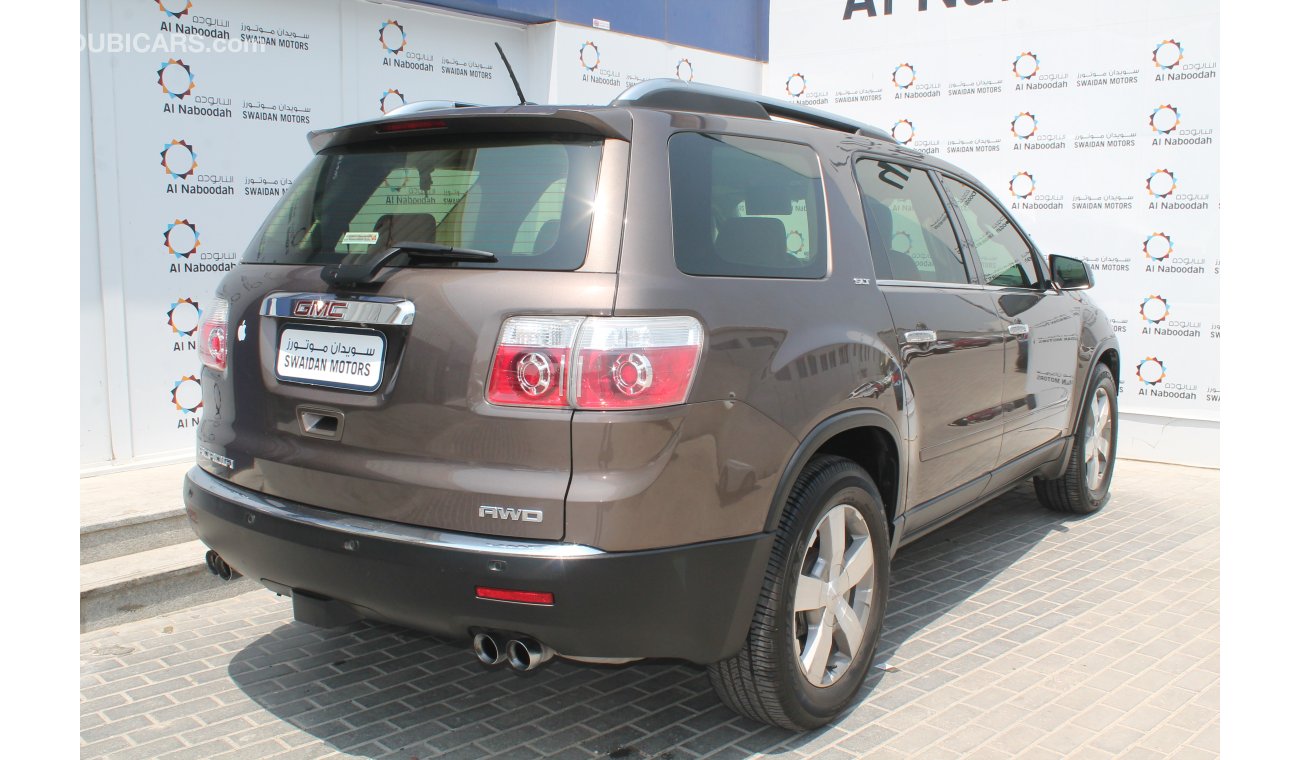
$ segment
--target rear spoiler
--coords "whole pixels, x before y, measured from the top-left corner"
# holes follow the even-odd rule
[[[496,107],[486,108],[452,106],[403,112],[399,115],[330,129],[313,131],[308,134],[308,142],[315,153],[338,145],[359,144],[387,139],[400,135],[416,136],[474,134],[569,133],[631,141],[632,117],[623,109],[580,110],[539,106]]]

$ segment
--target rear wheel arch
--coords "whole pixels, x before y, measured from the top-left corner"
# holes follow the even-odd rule
[[[803,439],[788,462],[776,489],[765,526],[768,532],[776,530],[797,478],[810,462],[818,455],[832,455],[846,458],[861,466],[872,478],[881,494],[892,537],[905,480],[906,460],[900,436],[892,419],[878,409],[862,409],[840,413],[821,422]]]

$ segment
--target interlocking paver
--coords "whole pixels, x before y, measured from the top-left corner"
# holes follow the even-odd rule
[[[611,669],[559,661],[527,678],[479,667],[466,648],[392,626],[365,623],[323,631],[292,622],[289,600],[258,592],[82,636],[82,758],[347,757],[675,757],[1056,758],[1216,758],[1219,748],[1218,472],[1121,460],[1107,509],[1083,519],[1044,511],[1025,486],[901,551],[895,559],[890,604],[877,660],[860,700],[840,721],[818,732],[795,735],[738,718],[716,701],[700,668],[658,661]]]

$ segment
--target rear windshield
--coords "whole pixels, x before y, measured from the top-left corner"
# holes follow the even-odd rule
[[[465,264],[461,266],[515,269],[569,270],[579,267],[586,256],[601,150],[600,140],[536,136],[525,138],[485,139],[435,144],[398,141],[330,149],[316,156],[254,237],[243,261],[264,264],[306,264],[359,263],[399,242],[433,243],[492,252],[498,262]]]

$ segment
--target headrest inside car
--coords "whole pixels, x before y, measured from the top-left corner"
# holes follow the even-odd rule
[[[787,187],[781,183],[769,182],[751,182],[747,187],[745,202],[746,215],[788,215],[792,213],[792,204],[790,195]]]

